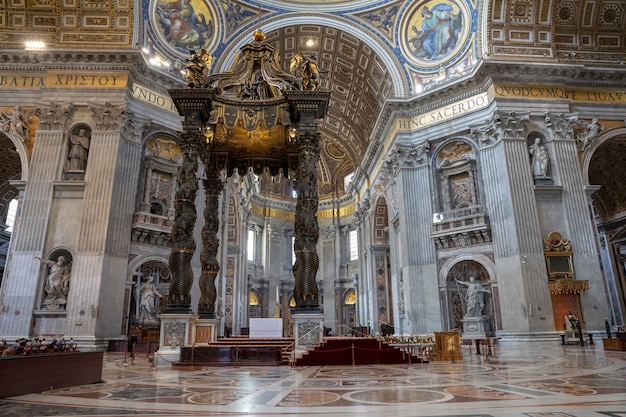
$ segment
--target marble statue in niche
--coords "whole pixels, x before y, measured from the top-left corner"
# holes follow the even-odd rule
[[[54,260],[43,259],[39,257],[34,257],[40,262],[48,267],[44,289],[45,293],[44,302],[44,309],[61,309],[67,302],[67,297],[69,292],[71,273],[71,262],[67,261],[65,256],[59,255],[56,261]]]
[[[90,133],[84,126],[73,130],[68,136],[68,153],[65,168],[65,172],[72,173],[84,173],[87,163],[90,144]]]
[[[541,137],[535,137],[533,143],[529,147],[529,152],[531,160],[531,166],[533,177],[536,179],[550,179],[549,171],[550,169],[550,159],[548,151],[546,147],[542,142]]]
[[[482,317],[485,305],[484,300],[484,293],[490,293],[490,291],[484,288],[483,285],[476,281],[474,276],[469,276],[469,282],[461,281],[457,279],[456,282],[461,285],[466,286],[467,290],[465,295],[466,305],[466,312],[464,318]]]

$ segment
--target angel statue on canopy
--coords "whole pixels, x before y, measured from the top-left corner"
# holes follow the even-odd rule
[[[202,49],[200,54],[197,54],[195,50],[190,50],[191,58],[186,60],[188,61],[186,67],[185,76],[189,87],[196,88],[202,88],[206,87],[206,79],[208,76],[214,58],[204,49]]]
[[[320,70],[317,64],[317,57],[316,53],[306,58],[301,51],[294,55],[290,62],[290,72],[302,78],[302,89],[307,90],[317,90],[319,87],[320,72],[327,72],[323,70]]]

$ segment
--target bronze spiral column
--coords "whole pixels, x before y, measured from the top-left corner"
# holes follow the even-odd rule
[[[203,246],[200,255],[201,269],[201,274],[199,279],[200,295],[198,306],[198,313],[201,318],[215,318],[215,303],[217,296],[215,282],[216,277],[220,269],[219,262],[217,258],[219,247],[219,240],[218,236],[219,226],[219,197],[223,187],[223,183],[220,177],[220,172],[216,165],[215,159],[211,157],[210,150],[207,149],[202,156],[202,161],[205,166],[206,177],[203,181],[205,193],[204,225],[202,231],[202,242]]]
[[[191,313],[191,297],[190,293],[193,282],[193,273],[191,262],[196,246],[193,233],[197,217],[195,205],[198,183],[196,174],[198,169],[198,159],[195,134],[183,133],[180,136],[180,144],[183,151],[184,160],[178,172],[179,188],[175,197],[175,218],[172,228],[172,248],[169,261],[169,265],[172,275],[169,291],[167,313]]]
[[[297,195],[297,203],[295,217],[295,237],[294,248],[296,259],[293,269],[295,281],[294,296],[297,310],[319,310],[318,291],[316,276],[319,265],[319,259],[316,248],[319,235],[319,229],[317,217],[318,199],[317,184],[317,166],[320,154],[319,133],[306,131],[297,135],[296,142],[298,153],[298,165],[294,184]]]

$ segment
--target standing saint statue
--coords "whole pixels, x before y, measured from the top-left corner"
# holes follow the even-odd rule
[[[541,138],[537,137],[532,145],[529,146],[529,152],[531,156],[531,164],[533,176],[535,178],[543,178],[541,179],[549,178],[548,174],[549,158],[548,152],[545,146],[541,144]]]
[[[71,171],[85,171],[86,167],[90,140],[86,135],[85,129],[80,129],[78,134],[71,134],[69,137],[69,148],[68,157],[66,165],[66,170]]]
[[[38,260],[49,267],[49,273],[47,277],[45,287],[46,295],[44,302],[48,304],[65,304],[69,290],[69,284],[71,273],[71,266],[65,263],[65,259],[64,256],[59,256],[57,260],[58,261],[46,260],[39,257],[34,258]]]
[[[490,291],[484,288],[479,282],[475,281],[475,277],[469,276],[469,282],[456,280],[457,283],[467,287],[466,296],[465,295],[467,309],[464,318],[482,317],[484,306],[484,293],[490,293]]]
[[[149,277],[147,281],[145,281],[141,287],[140,312],[140,319],[155,320],[157,311],[156,310],[156,297],[162,298],[164,295],[159,292],[154,284],[152,277]]]

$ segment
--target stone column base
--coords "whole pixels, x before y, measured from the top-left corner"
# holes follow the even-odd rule
[[[322,342],[323,338],[324,320],[324,315],[319,312],[313,312],[309,313],[298,312],[291,315],[293,326],[293,333],[295,341],[295,350],[309,350],[314,346]]]
[[[175,362],[180,361],[181,346],[192,346],[192,334],[193,324],[197,316],[190,314],[160,314],[159,318],[161,322],[159,349],[154,356],[154,362],[155,366],[168,366]]]
[[[199,319],[199,318],[194,321],[192,336],[193,346],[208,344],[217,340],[217,336],[218,330],[219,320],[215,319]]]

